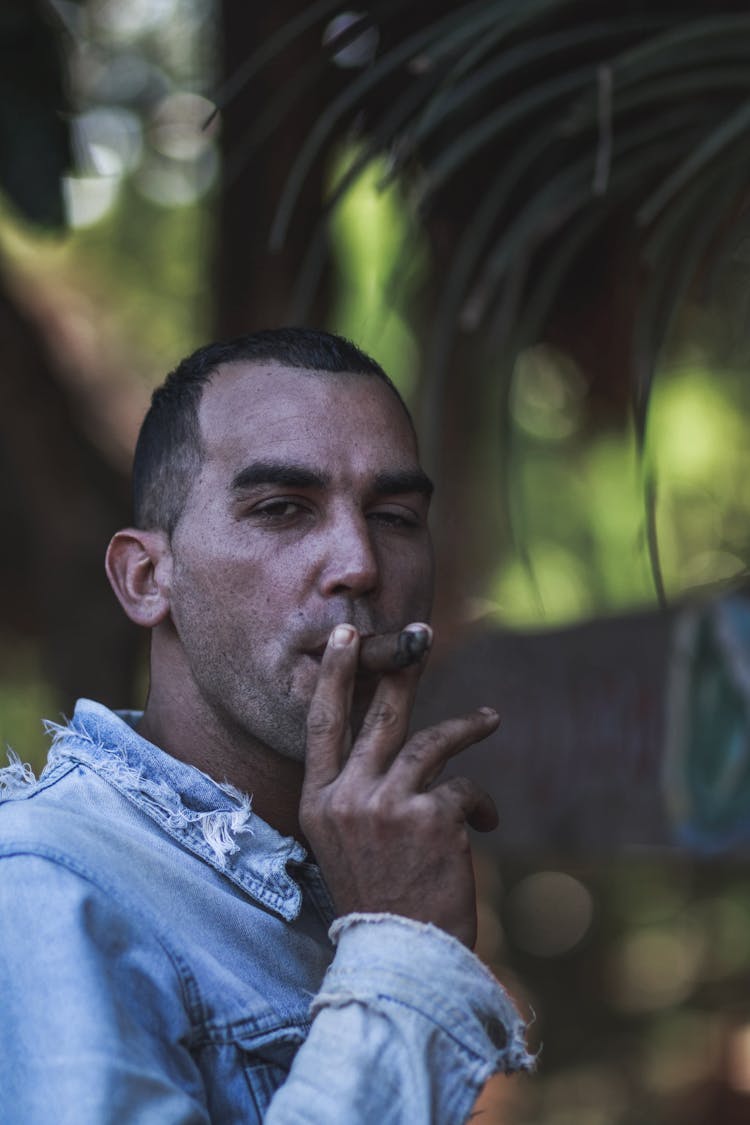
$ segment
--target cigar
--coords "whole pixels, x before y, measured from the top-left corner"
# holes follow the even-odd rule
[[[359,663],[360,670],[377,674],[383,674],[403,669],[420,661],[430,647],[433,632],[426,626],[412,626],[397,633],[374,635],[363,637],[360,644]]]

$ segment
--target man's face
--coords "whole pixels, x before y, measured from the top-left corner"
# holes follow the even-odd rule
[[[433,581],[432,549],[426,521],[429,497],[410,425],[396,397],[384,383],[370,376],[317,375],[273,364],[236,364],[225,366],[204,390],[199,415],[205,458],[172,538],[171,617],[176,633],[186,704],[208,709],[229,737],[258,739],[280,754],[299,759],[304,756],[305,720],[326,639],[335,624],[350,622],[363,634],[395,630],[429,616]],[[363,679],[356,688],[354,714],[361,714],[374,686]]]

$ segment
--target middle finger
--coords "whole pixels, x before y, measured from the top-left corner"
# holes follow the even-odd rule
[[[447,720],[418,732],[411,737],[393,763],[389,772],[389,781],[401,788],[420,791],[433,783],[449,760],[470,746],[489,736],[499,725],[499,715],[492,708],[482,708],[464,716]]]
[[[359,733],[351,749],[348,761],[355,770],[366,766],[367,771],[374,774],[383,773],[401,749],[408,733],[415,694],[425,661],[423,657],[413,665],[383,676],[379,681],[362,723]],[[418,631],[423,632],[426,627],[420,626]],[[432,639],[429,629],[428,643]]]

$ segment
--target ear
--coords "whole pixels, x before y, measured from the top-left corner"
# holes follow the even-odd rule
[[[170,591],[172,567],[172,557],[166,533],[161,531],[146,531],[130,528],[116,533],[110,543],[107,551],[105,565],[108,578],[126,614],[135,624],[148,628],[154,628],[168,615],[170,607]]]

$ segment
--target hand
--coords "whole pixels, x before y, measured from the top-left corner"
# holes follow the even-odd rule
[[[496,712],[484,708],[463,717],[446,720],[405,740],[421,666],[382,676],[355,742],[351,742],[350,713],[360,639],[352,626],[338,626],[330,636],[309,712],[305,779],[300,806],[300,823],[326,879],[337,912],[388,912],[436,924],[472,948],[476,939],[476,896],[467,823],[484,832],[497,826],[497,814],[492,798],[467,778],[437,779],[448,759],[496,730],[499,720]]]

